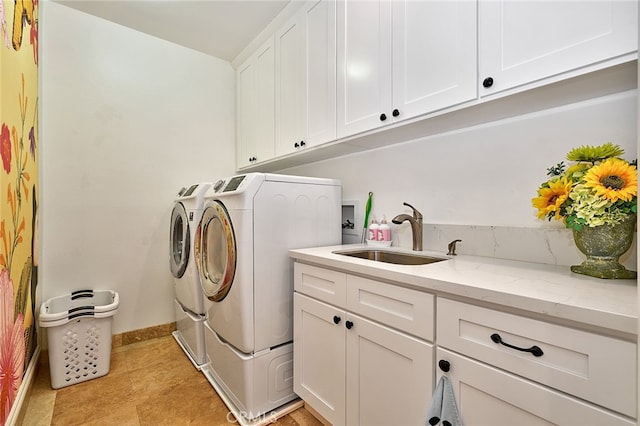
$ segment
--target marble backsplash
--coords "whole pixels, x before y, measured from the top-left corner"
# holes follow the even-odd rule
[[[535,228],[499,226],[425,224],[423,230],[423,250],[431,250],[446,253],[448,244],[452,241],[458,239],[463,241],[457,243],[456,253],[539,263],[561,265],[567,266],[581,263],[586,258],[575,246],[571,230],[557,227]],[[394,228],[393,245],[408,248],[412,247],[412,240],[410,226]],[[637,270],[637,232],[631,249],[621,257],[620,262],[628,269]]]

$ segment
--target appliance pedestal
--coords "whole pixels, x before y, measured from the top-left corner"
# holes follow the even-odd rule
[[[207,352],[210,361],[202,371],[205,376],[238,420],[247,424],[254,424],[273,419],[283,415],[282,410],[292,411],[292,404],[303,404],[293,390],[293,344],[289,343],[251,355],[241,353],[220,339],[214,331],[205,323],[205,337]]]
[[[206,347],[204,333],[204,324],[207,318],[203,315],[196,315],[190,312],[186,311],[178,301],[174,298],[174,305],[175,309],[177,330],[172,333],[174,337],[194,366],[200,371],[207,362]]]

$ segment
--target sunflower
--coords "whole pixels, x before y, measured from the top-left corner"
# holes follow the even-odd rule
[[[637,169],[625,161],[617,158],[610,158],[591,168],[584,176],[585,186],[592,188],[597,194],[602,196],[614,203],[619,200],[630,201],[637,195]]]
[[[532,205],[538,209],[538,218],[541,219],[554,216],[556,220],[561,220],[561,207],[568,198],[572,185],[573,184],[564,177],[563,178],[552,180],[538,189],[538,197],[532,199]]]

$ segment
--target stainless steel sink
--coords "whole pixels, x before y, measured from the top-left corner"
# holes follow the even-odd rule
[[[363,249],[361,250],[353,250],[335,251],[332,253],[348,256],[360,258],[368,260],[403,265],[423,265],[448,260],[447,258],[442,258],[423,255],[406,253],[377,249]]]

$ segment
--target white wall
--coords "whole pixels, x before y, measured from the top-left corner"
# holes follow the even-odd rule
[[[539,221],[531,202],[539,186],[546,178],[546,169],[563,160],[570,149],[582,145],[598,145],[608,141],[618,144],[626,150],[625,159],[634,159],[636,155],[637,112],[636,89],[560,106],[401,144],[282,170],[282,173],[338,178],[343,182],[343,200],[358,200],[361,214],[369,191],[374,192],[372,213],[380,220],[384,214],[388,220],[402,212],[411,212],[401,204],[406,201],[423,213],[425,223],[432,224],[545,228],[550,226],[563,228],[561,222]],[[402,246],[411,248],[410,228],[406,223],[400,228],[392,224],[392,231],[403,232]],[[358,229],[363,222],[357,221]]]
[[[41,70],[41,244],[40,283],[43,300],[81,288],[112,289],[120,294],[120,309],[113,319],[113,332],[118,333],[173,322],[173,283],[168,264],[168,235],[172,199],[181,187],[199,181],[210,181],[235,171],[235,83],[233,70],[229,63],[114,24],[52,2],[45,2],[41,4],[40,36],[42,53]]]

